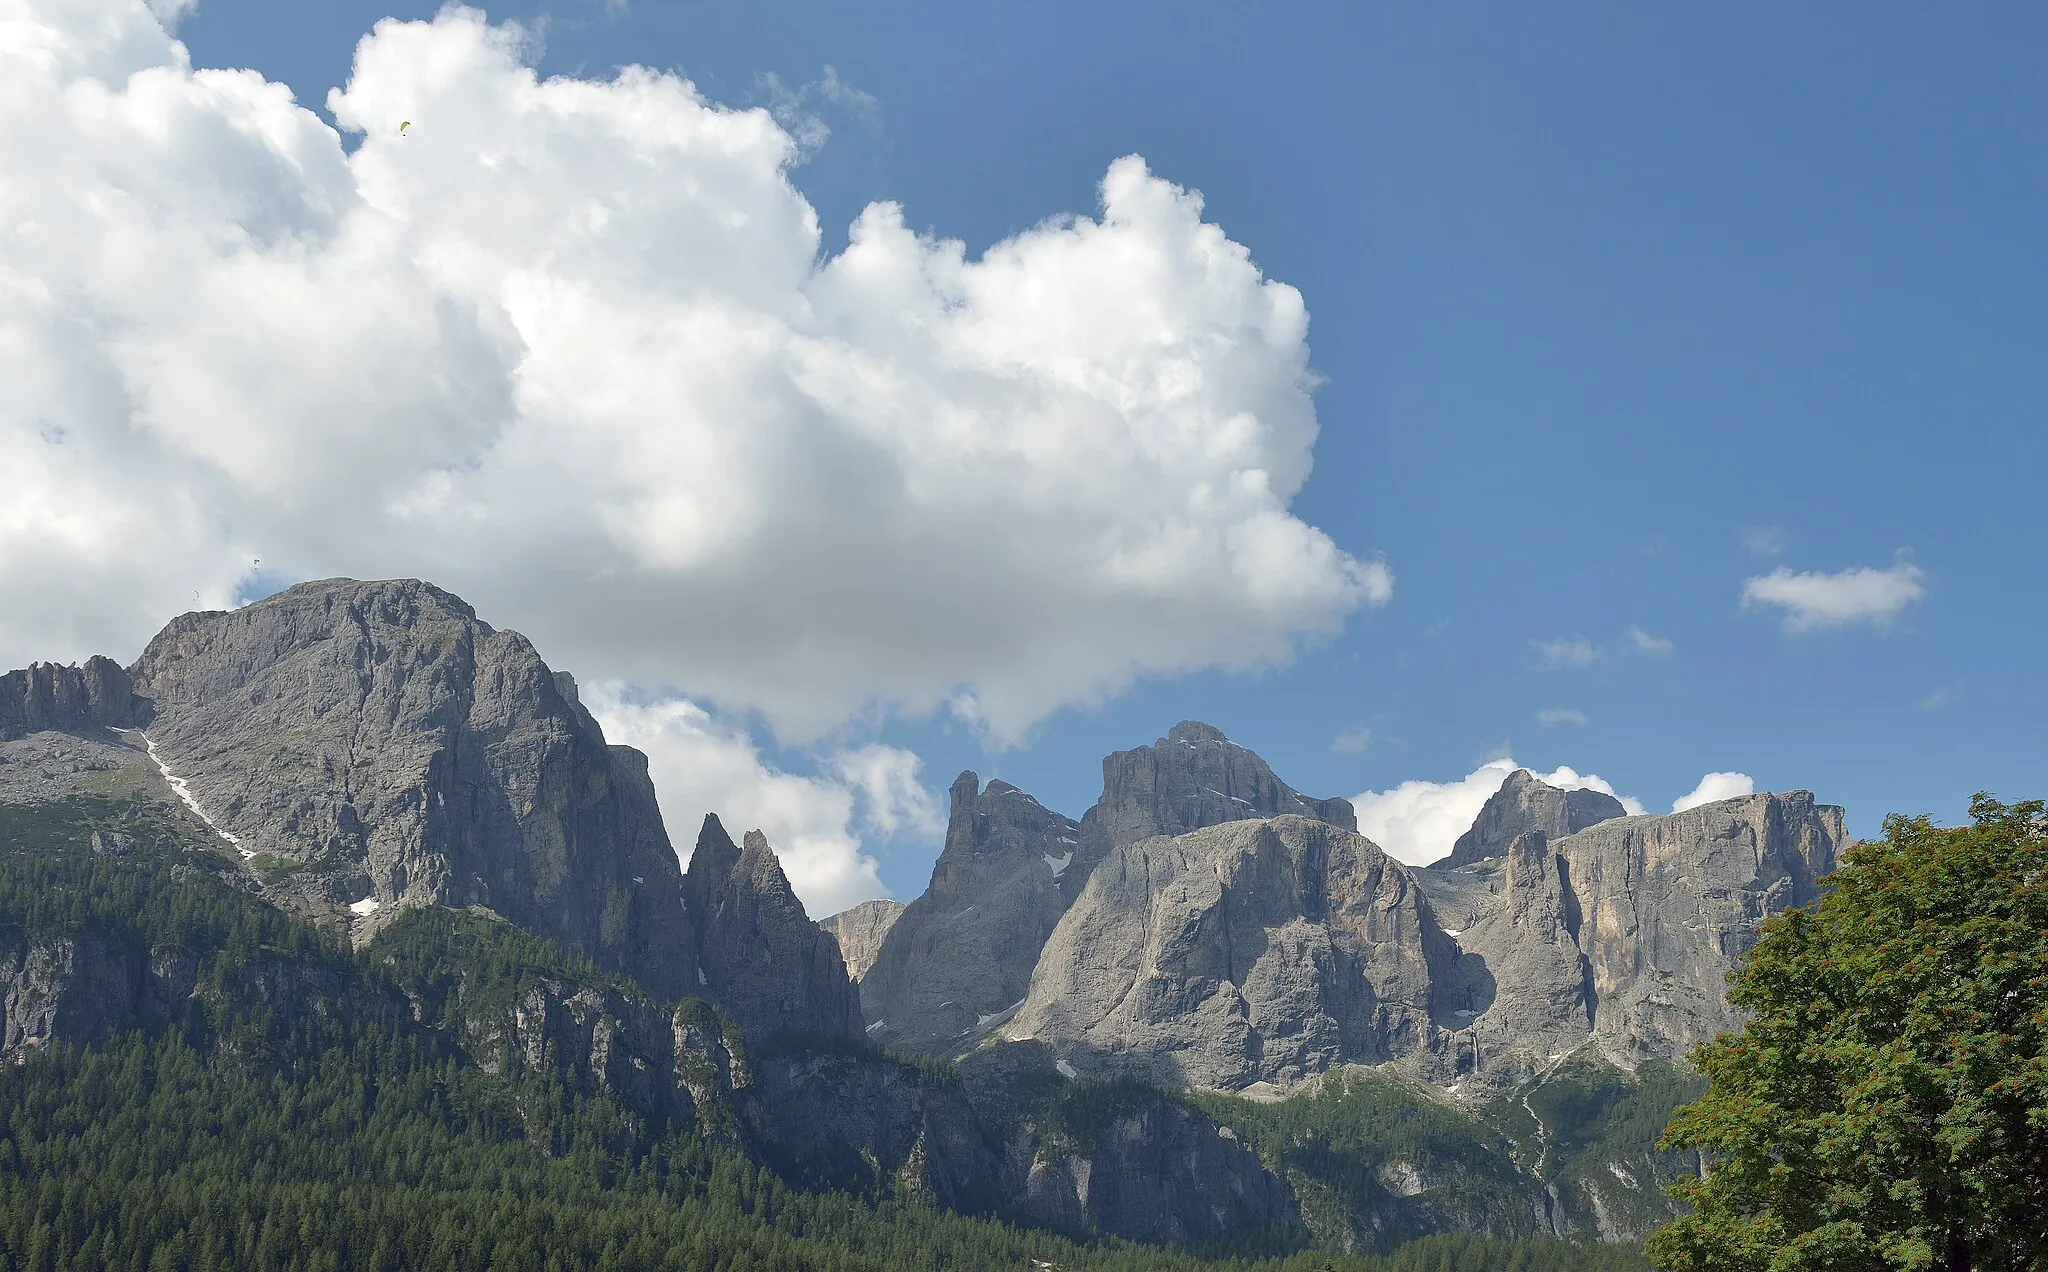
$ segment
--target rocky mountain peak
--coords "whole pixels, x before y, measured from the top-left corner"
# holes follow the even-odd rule
[[[1169,730],[1165,741],[1194,745],[1204,743],[1224,743],[1229,741],[1219,729],[1199,721],[1185,720],[1178,723]]]
[[[1449,870],[1503,853],[1516,836],[1534,831],[1554,840],[1602,822],[1627,815],[1624,806],[1614,796],[1588,789],[1564,790],[1545,783],[1525,769],[1516,769],[1486,802],[1470,828],[1456,841],[1450,854],[1433,866]]]
[[[724,1006],[748,1038],[758,1041],[783,1032],[801,1035],[859,1038],[863,1032],[859,1000],[833,935],[808,919],[764,833],[747,831],[742,845],[735,845],[716,815],[706,815],[682,889],[697,934],[702,993]]]
[[[263,867],[273,897],[316,918],[353,925],[359,940],[405,907],[481,905],[670,997],[695,990],[694,943],[677,896],[682,874],[660,819],[644,755],[611,745],[523,636],[482,623],[462,599],[425,582],[334,579],[305,583],[235,611],[183,614],[155,637],[129,672],[154,757],[188,790],[199,811]]]
[[[1077,871],[1066,880],[1064,890],[1070,900],[1078,894],[1094,864],[1114,847],[1158,835],[1173,835],[1233,821],[1290,814],[1306,816],[1355,831],[1356,815],[1348,801],[1338,798],[1317,800],[1300,794],[1279,779],[1261,756],[1231,741],[1216,727],[1193,720],[1180,722],[1152,745],[1114,753],[1103,760],[1104,795],[1082,818]]]

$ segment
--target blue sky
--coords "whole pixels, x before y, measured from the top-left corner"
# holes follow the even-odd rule
[[[1315,418],[1314,467],[1289,509],[1357,561],[1385,560],[1394,588],[1276,670],[1149,672],[1097,705],[1062,705],[1001,747],[953,713],[877,709],[796,745],[741,701],[719,711],[779,773],[830,778],[832,748],[870,744],[916,755],[929,791],[966,767],[1016,783],[1073,816],[1094,799],[1104,752],[1150,741],[1182,717],[1213,722],[1317,796],[1384,790],[1409,779],[1451,783],[1504,753],[1540,770],[1567,764],[1662,812],[1711,770],[1742,771],[1762,789],[1811,788],[1867,835],[1894,809],[1960,820],[1972,791],[2043,795],[2048,684],[2039,667],[2048,514],[2035,490],[2048,451],[2048,79],[2048,14],[2036,6],[1767,6],[1054,4],[1018,9],[770,3],[490,8],[537,31],[539,72],[606,79],[627,62],[682,74],[715,103],[777,107],[792,130],[810,116],[830,134],[789,176],[816,211],[828,258],[870,201],[896,201],[910,230],[963,241],[968,258],[1059,213],[1094,216],[1105,169],[1127,153],[1206,200],[1201,214],[1306,303]],[[356,42],[380,17],[431,18],[432,5],[338,3],[313,9],[204,0],[176,28],[197,67],[252,67],[317,110],[348,77]],[[1745,582],[1777,571],[1836,573],[1861,566],[1914,580],[1922,593],[1882,616],[1790,631],[1785,607],[1744,603]],[[920,892],[936,845],[928,815],[848,822],[895,896]],[[546,628],[545,614],[488,612],[501,625]],[[345,548],[296,557],[349,574]]]

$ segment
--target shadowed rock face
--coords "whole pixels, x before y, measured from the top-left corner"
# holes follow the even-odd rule
[[[82,667],[39,663],[0,675],[0,742],[46,731],[79,732],[108,727],[125,728],[135,723],[132,688],[128,674],[109,658],[94,655]]]
[[[184,615],[154,639],[128,674],[154,713],[147,730],[161,760],[188,785],[206,815],[250,850],[304,863],[288,885],[317,914],[345,918],[342,905],[374,899],[378,911],[357,924],[359,937],[404,907],[483,905],[671,998],[699,991],[691,935],[679,899],[681,871],[661,822],[643,754],[607,744],[594,721],[522,636],[485,625],[459,598],[423,582],[331,580],[304,584],[238,611]]]
[[[682,888],[698,935],[698,958],[705,995],[724,1006],[749,1039],[758,1041],[784,1031],[802,1035],[857,1038],[863,1033],[858,993],[849,978],[835,939],[806,916],[765,837],[758,830],[746,833],[743,848],[735,846],[715,815],[706,817]]]
[[[836,938],[850,978],[857,982],[861,981],[873,963],[889,930],[906,909],[904,903],[884,898],[864,902],[819,921],[819,925]]]
[[[1024,1007],[1006,1032],[1011,1039],[1041,1038],[1077,1068],[1105,1069],[1132,1062],[1157,1081],[1236,1090],[1259,1081],[1288,1087],[1341,1063],[1380,1063],[1430,1049],[1435,1001],[1463,983],[1456,949],[1440,929],[1410,873],[1357,833],[1303,816],[1229,823],[1172,838],[1152,837],[1111,851],[1047,943]]]
[[[1591,789],[1561,790],[1541,781],[1525,770],[1517,769],[1482,808],[1472,827],[1460,837],[1447,857],[1433,864],[1436,868],[1451,869],[1504,853],[1517,835],[1535,832],[1554,840],[1627,813],[1617,798]]]
[[[964,771],[951,787],[948,832],[929,887],[891,926],[861,984],[862,1008],[876,1035],[910,1050],[939,1050],[963,1038],[1024,999],[1039,952],[1067,905],[1059,880],[1073,865],[1079,827],[1006,782],[991,781],[983,791],[976,774]]]

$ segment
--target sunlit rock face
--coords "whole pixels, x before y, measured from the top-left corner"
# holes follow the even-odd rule
[[[661,821],[643,754],[608,744],[567,677],[553,672],[519,633],[494,629],[457,597],[422,581],[305,583],[238,611],[184,614],[159,633],[129,672],[149,741],[168,772],[184,780],[199,811],[248,852],[280,859],[296,869],[272,873],[279,901],[356,926],[359,938],[406,907],[482,905],[668,997],[698,992],[693,940],[680,899],[681,871]]]

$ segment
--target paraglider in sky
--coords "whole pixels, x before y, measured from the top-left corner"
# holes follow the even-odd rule
[[[410,122],[409,119],[401,122],[399,129],[400,135],[403,135],[405,131],[409,126]]]

